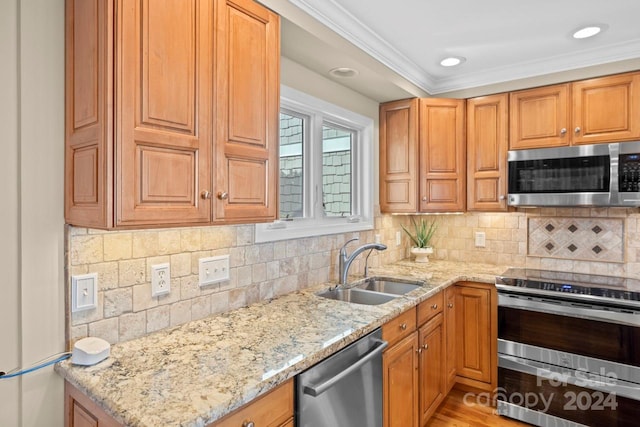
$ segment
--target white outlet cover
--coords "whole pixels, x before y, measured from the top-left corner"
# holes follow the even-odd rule
[[[162,264],[151,265],[151,279],[152,297],[163,295],[170,293],[170,263],[162,263]]]
[[[88,274],[71,276],[72,285],[71,294],[71,311],[75,312],[93,309],[97,308],[98,294],[98,273],[92,273]]]
[[[478,247],[486,247],[486,236],[485,232],[475,232],[475,246]]]

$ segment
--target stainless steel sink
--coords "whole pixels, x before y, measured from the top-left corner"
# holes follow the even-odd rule
[[[373,279],[368,279],[364,282],[356,286],[356,288],[361,289],[389,294],[402,295],[410,292],[421,287],[420,282],[399,281],[397,280],[371,278]]]
[[[394,295],[376,292],[357,289],[335,289],[321,292],[316,295],[326,298],[358,304],[369,305],[379,305],[390,301],[398,297],[398,295]]]

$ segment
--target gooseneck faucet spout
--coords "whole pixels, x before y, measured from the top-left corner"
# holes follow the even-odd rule
[[[361,253],[367,250],[375,249],[380,251],[387,249],[387,245],[376,243],[370,243],[360,246],[353,251],[351,255],[347,255],[346,246],[351,242],[360,239],[354,238],[347,241],[341,248],[339,254],[339,285],[346,285],[349,268],[356,257]]]

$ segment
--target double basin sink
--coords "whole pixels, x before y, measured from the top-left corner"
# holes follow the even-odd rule
[[[318,296],[330,299],[343,301],[357,304],[372,305],[379,305],[390,301],[421,287],[423,282],[376,278],[371,278],[349,288],[343,288],[331,289],[318,293]]]

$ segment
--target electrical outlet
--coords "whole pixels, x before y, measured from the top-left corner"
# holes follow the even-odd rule
[[[151,265],[151,279],[152,297],[168,294],[170,291],[170,263],[162,263],[164,264]]]
[[[98,286],[98,273],[89,273],[91,274],[78,275],[72,276],[72,290],[71,294],[72,298],[72,307],[71,311],[75,312],[97,308],[97,302],[98,298],[97,294]]]
[[[229,280],[229,255],[219,256],[199,259],[199,284],[202,286],[220,282]]]
[[[375,234],[374,237],[374,242],[377,244],[381,244],[381,235],[379,234]]]
[[[401,231],[397,231],[396,234],[396,246],[400,246],[402,243],[402,238]]]
[[[475,246],[478,247],[485,247],[486,245],[486,237],[485,232],[475,232]]]

